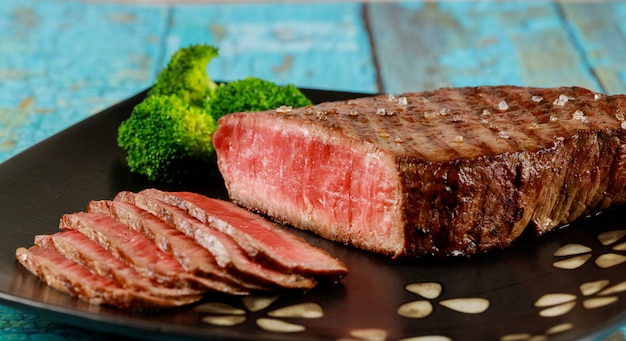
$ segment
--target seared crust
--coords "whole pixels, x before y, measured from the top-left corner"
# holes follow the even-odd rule
[[[605,96],[580,87],[534,88],[510,86],[487,86],[485,87],[447,88],[426,92],[376,96],[340,102],[329,102],[305,108],[230,115],[220,120],[220,126],[239,125],[255,120],[254,127],[273,124],[296,136],[298,130],[327,149],[347,145],[360,157],[373,154],[393,175],[390,180],[396,184],[395,205],[388,207],[389,219],[394,220],[394,234],[386,241],[373,243],[363,235],[353,233],[355,226],[332,226],[310,218],[313,214],[303,217],[279,208],[284,203],[265,203],[269,198],[257,196],[259,189],[246,190],[231,173],[232,165],[227,163],[219,144],[228,144],[219,127],[215,137],[219,164],[232,200],[298,227],[315,231],[324,237],[395,257],[433,255],[439,256],[470,255],[508,246],[530,225],[538,235],[573,221],[580,216],[626,202],[624,169],[626,132],[623,114],[626,110],[626,95]],[[306,211],[328,210],[312,201]],[[270,164],[290,161],[265,156]],[[263,188],[262,178],[256,187]]]

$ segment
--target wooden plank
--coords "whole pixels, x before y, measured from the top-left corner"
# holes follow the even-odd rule
[[[0,91],[0,162],[37,142],[149,86],[153,81],[157,67],[155,62],[160,51],[160,36],[166,30],[167,8],[159,7],[128,6],[116,4],[86,4],[74,2],[36,2],[36,6],[18,1],[1,1],[0,7]]]
[[[596,75],[603,89],[609,94],[626,93],[626,2],[601,2],[599,3],[562,3],[561,7],[565,17],[570,24],[572,33],[585,56],[590,67]]]
[[[219,47],[221,55],[209,64],[209,73],[217,80],[230,81],[252,76],[271,80],[280,83],[291,83],[299,86],[333,90],[376,92],[376,72],[371,56],[368,37],[361,15],[361,5],[357,3],[316,3],[282,4],[248,4],[244,6],[233,4],[222,5],[218,4],[176,7],[173,12],[171,28],[168,33],[166,50],[168,54],[183,46],[196,43],[208,43]]]
[[[584,60],[570,40],[555,5],[545,2],[451,2],[433,3],[425,2],[409,7],[401,3],[376,3],[368,5],[367,18],[370,22],[372,37],[385,92],[396,92],[425,90],[448,86],[465,86],[509,84],[527,86],[579,85],[594,89],[599,87],[592,74],[585,65]]]

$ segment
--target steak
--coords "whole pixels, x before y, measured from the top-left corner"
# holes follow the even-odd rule
[[[53,248],[33,246],[28,249],[21,247],[16,250],[16,257],[21,264],[32,273],[40,278],[50,286],[60,291],[94,304],[106,304],[122,308],[143,309],[164,308],[184,305],[190,303],[189,296],[172,297],[166,298],[149,295],[142,291],[137,291],[123,287],[107,278],[93,274],[88,268],[65,257]]]
[[[62,215],[60,226],[62,230],[72,230],[79,231],[104,248],[119,260],[128,264],[140,274],[164,285],[183,288],[191,286],[199,286],[209,290],[222,289],[223,283],[206,278],[195,276],[188,272],[170,255],[163,252],[144,235],[131,229],[127,226],[104,213],[88,212],[81,212],[77,213]]]
[[[134,205],[119,201],[100,200],[89,202],[87,212],[98,212],[108,214],[132,229],[144,235],[162,251],[173,256],[185,270],[199,277],[205,277],[222,283],[218,285],[213,285],[213,288],[231,294],[247,294],[248,290],[244,289],[243,282],[230,276],[223,267],[219,266],[211,253],[191,239],[155,216]],[[259,286],[245,284],[246,288],[258,290]]]
[[[343,276],[347,270],[340,261],[331,257],[323,250],[309,246],[296,236],[289,238],[287,232],[277,228],[271,233],[251,233],[246,235],[249,243],[277,249],[277,253],[265,252],[250,256],[230,234],[223,232],[213,226],[216,220],[226,229],[258,230],[271,223],[240,207],[224,201],[228,209],[221,211],[202,211],[212,222],[206,223],[190,215],[188,211],[169,204],[156,197],[181,199],[171,193],[146,189],[145,194],[120,191],[113,200],[90,200],[86,212],[64,214],[59,221],[60,231],[50,235],[35,235],[35,245],[29,248],[20,247],[16,251],[16,258],[25,268],[53,288],[91,303],[134,309],[173,307],[201,301],[207,293],[216,294],[242,295],[287,289],[305,291],[313,289],[322,280],[337,280],[338,268]],[[269,261],[269,255],[279,255],[284,258],[285,241],[292,243],[291,247],[298,246],[313,261],[322,261],[314,277],[309,274],[311,265],[306,265],[303,272],[300,267],[275,267],[274,264],[283,264],[285,260]],[[193,201],[211,200],[201,195],[193,195]],[[291,262],[307,264],[294,254]],[[224,223],[216,214],[221,214],[228,223]],[[322,270],[325,263],[327,271]]]
[[[280,272],[267,267],[260,263],[250,260],[242,248],[230,237],[204,224],[191,216],[184,211],[155,199],[143,195],[130,192],[121,192],[115,197],[115,201],[129,202],[159,217],[181,231],[214,254],[219,264],[233,273],[238,277],[243,278],[253,283],[257,283],[264,286],[297,289],[312,289],[316,283],[312,279],[296,273],[290,273]]]
[[[264,218],[227,201],[210,198],[193,192],[166,192],[152,188],[141,191],[140,194],[157,199],[166,203],[184,210],[202,222],[231,237],[247,252],[250,257],[270,263],[274,266],[284,270],[305,275],[338,279],[346,275],[348,271],[344,264],[321,249],[314,247],[303,239],[286,231],[270,221]]]
[[[213,138],[220,170],[230,197],[237,204],[329,239],[393,257],[452,256],[471,255],[508,247],[526,230],[540,235],[589,214],[626,202],[626,124],[624,120],[626,95],[607,96],[577,87],[541,88],[506,86],[479,87],[451,88],[398,95],[382,95],[337,102],[329,102],[298,109],[285,108],[255,113],[234,113],[221,118]]]
[[[110,279],[122,287],[137,291],[142,291],[152,296],[168,298],[176,298],[181,301],[192,303],[201,299],[204,292],[199,290],[195,290],[190,288],[172,288],[161,285],[141,275],[125,263],[121,262],[106,250],[81,233],[76,231],[64,231],[50,235],[39,235],[35,237],[35,245],[42,247],[52,248],[67,258],[86,267],[94,274],[100,276]]]

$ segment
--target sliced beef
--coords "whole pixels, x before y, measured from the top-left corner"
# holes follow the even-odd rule
[[[252,257],[266,261],[282,269],[311,276],[320,276],[338,279],[347,274],[347,269],[341,261],[331,256],[324,250],[314,247],[303,239],[281,228],[272,222],[260,216],[226,201],[210,198],[193,192],[166,192],[155,189],[147,189],[139,193],[156,199],[186,211],[192,216],[231,237]]]
[[[224,283],[207,278],[195,276],[188,272],[170,255],[163,252],[144,235],[132,229],[105,213],[87,212],[66,214],[61,218],[60,227],[64,230],[75,230],[84,234],[92,240],[102,246],[118,259],[128,264],[142,275],[162,284],[177,287],[199,286],[207,289],[223,291]]]
[[[132,204],[120,201],[99,200],[90,202],[87,209],[88,212],[96,212],[108,214],[134,230],[144,235],[156,245],[160,250],[173,256],[185,270],[197,276],[211,278],[224,284],[219,287],[222,291],[233,294],[245,294],[249,291],[245,289],[262,290],[261,286],[245,282],[228,274],[226,270],[218,264],[213,254],[190,238],[154,215]]]
[[[393,96],[376,96],[340,102],[330,102],[300,109],[231,114],[222,118],[213,137],[219,167],[232,200],[241,205],[297,227],[313,231],[326,238],[395,257],[470,255],[508,247],[528,227],[540,235],[587,214],[626,202],[626,131],[624,121],[626,99],[625,95],[605,96],[579,87],[533,88],[506,86],[452,88]]]
[[[277,266],[275,261],[268,262],[270,253],[256,252],[250,255],[231,237],[232,233],[225,233],[214,227],[214,222],[205,223],[179,208],[148,194],[166,193],[154,190],[141,194],[121,191],[113,200],[97,200],[89,202],[86,212],[66,214],[61,217],[59,225],[61,231],[50,235],[35,235],[35,245],[28,249],[21,247],[16,250],[17,260],[31,272],[52,287],[91,303],[111,305],[120,308],[155,308],[179,306],[199,301],[208,293],[224,293],[232,295],[246,295],[253,292],[286,289],[309,290],[314,288],[320,278],[337,280],[336,260],[327,263],[328,271],[318,271],[314,277],[296,267]],[[239,220],[222,223],[221,230],[248,228],[244,219],[239,216]],[[212,212],[220,214],[239,214],[236,210],[245,212],[255,219],[260,218],[240,207],[228,204],[237,209]],[[272,233],[256,234],[256,238],[263,237],[262,244],[271,245]],[[319,249],[324,257],[314,256],[305,244],[302,252],[322,260],[328,255]],[[289,239],[278,234],[282,232],[277,229],[276,244]],[[231,223],[245,224],[240,226],[227,226]],[[258,224],[253,218],[248,225]]]
[[[196,290],[189,288],[171,288],[157,283],[138,273],[127,264],[120,261],[109,252],[78,231],[65,231],[49,235],[39,235],[35,237],[35,245],[42,247],[52,248],[67,258],[88,268],[92,273],[109,279],[124,288],[137,291],[142,291],[149,295],[158,297],[184,299],[186,296],[186,301],[190,303],[197,301],[201,298],[204,291]]]
[[[173,307],[193,303],[196,299],[192,296],[159,297],[150,295],[145,292],[125,288],[105,277],[93,274],[88,268],[65,257],[55,249],[38,246],[34,246],[28,249],[19,247],[16,251],[16,258],[23,266],[51,287],[63,292],[80,298],[94,304],[106,304],[120,308],[145,309]]]
[[[133,204],[157,216],[193,239],[212,253],[220,266],[227,268],[234,275],[252,283],[258,283],[271,288],[311,289],[315,286],[316,282],[310,278],[294,273],[288,273],[275,270],[263,265],[262,263],[251,260],[240,246],[229,236],[194,218],[184,211],[165,203],[145,195],[128,192],[120,192],[114,200]]]

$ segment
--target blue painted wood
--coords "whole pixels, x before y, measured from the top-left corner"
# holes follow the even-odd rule
[[[166,27],[167,9],[162,7],[132,7],[114,4],[86,4],[73,2],[17,1],[0,1],[0,128],[0,161],[5,159],[57,132],[147,87],[153,82],[156,66],[155,61],[160,52],[160,39]]]
[[[626,43],[626,2],[608,2],[600,5],[591,3],[565,3],[561,5],[564,15],[568,22],[568,26],[572,33],[572,38],[579,48],[589,66],[606,92],[610,94],[626,93]]]
[[[372,62],[368,39],[361,13],[361,5],[356,3],[313,3],[299,4],[291,3],[271,4],[256,4],[200,5],[175,8],[172,15],[172,24],[166,40],[166,50],[169,55],[180,47],[201,42],[208,43],[219,47],[221,55],[209,64],[209,72],[215,79],[230,81],[251,76],[259,77],[283,84],[290,83],[300,86],[325,89],[370,92],[377,92],[376,71]]]
[[[598,84],[578,53],[575,44],[570,41],[556,5],[548,2],[443,2],[439,3],[431,2],[418,5],[402,3],[376,3],[368,6],[367,15],[371,23],[373,40],[384,88],[388,92],[417,91],[449,86],[464,86],[508,84],[528,86],[545,86],[578,85],[599,90]]]

